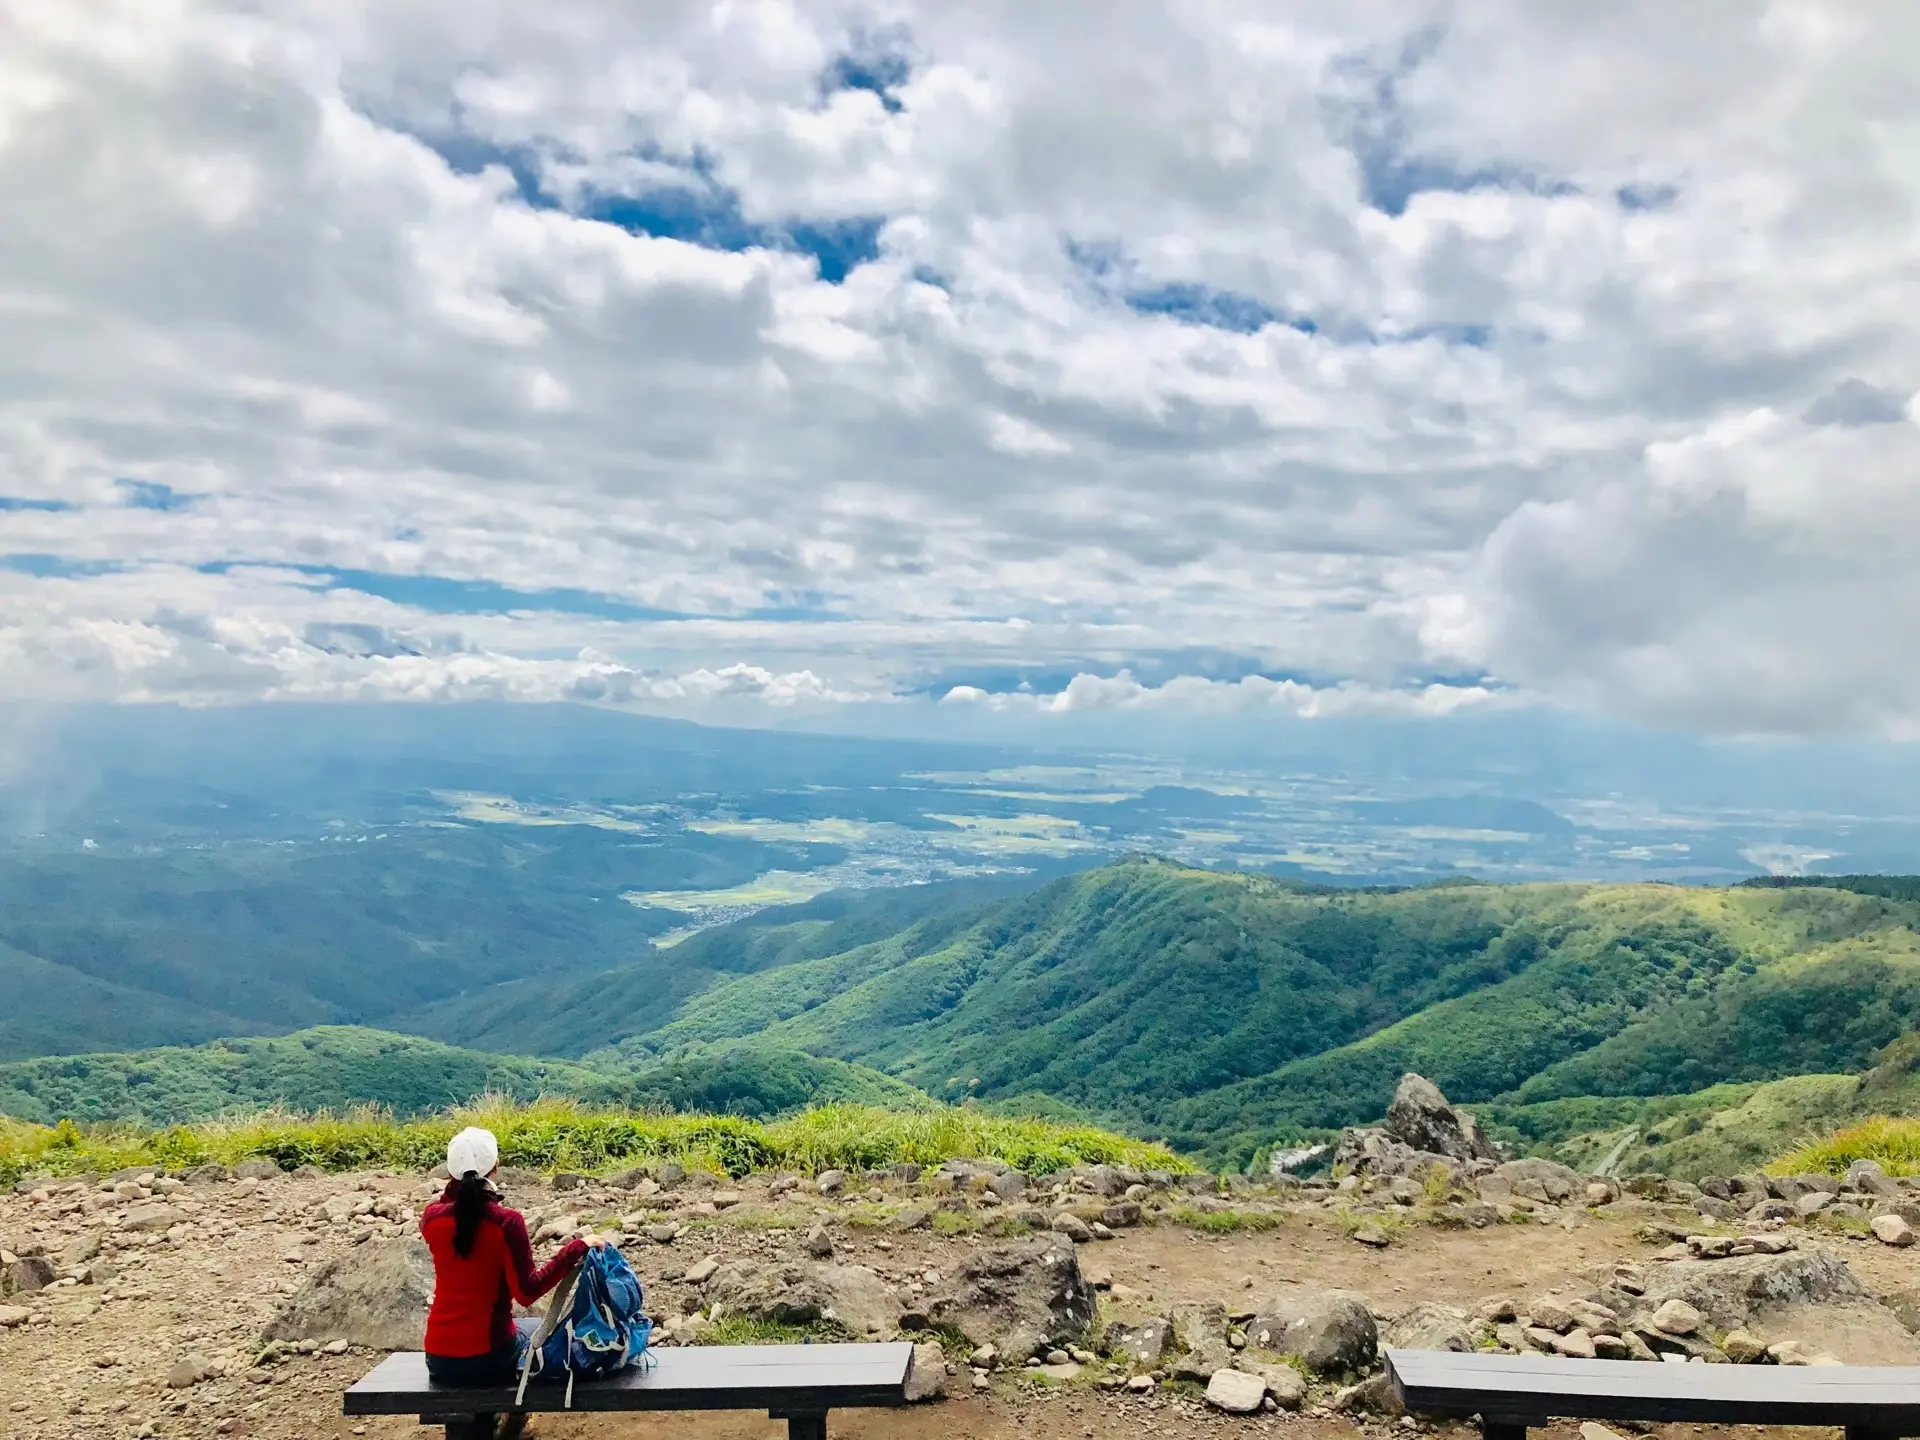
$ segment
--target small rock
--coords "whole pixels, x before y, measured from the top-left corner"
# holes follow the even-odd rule
[[[709,1197],[712,1204],[718,1209],[723,1210],[740,1204],[744,1198],[742,1192],[735,1190],[721,1190],[715,1192]]]
[[[9,1328],[25,1324],[32,1317],[33,1311],[24,1308],[0,1306],[0,1329]]]
[[[30,1255],[16,1258],[0,1277],[0,1287],[9,1292],[19,1294],[37,1292],[52,1284],[57,1277],[52,1263],[43,1256]]]
[[[835,1252],[834,1242],[830,1233],[825,1225],[815,1225],[808,1233],[805,1240],[805,1247],[809,1255],[821,1259],[831,1259]]]
[[[1101,1219],[1108,1227],[1116,1229],[1136,1226],[1141,1222],[1143,1211],[1138,1203],[1128,1201],[1109,1205],[1102,1210]]]
[[[1572,1358],[1595,1358],[1597,1353],[1592,1337],[1586,1329],[1577,1328],[1563,1335],[1556,1335],[1553,1345],[1554,1350],[1559,1354]]]
[[[847,1177],[845,1171],[831,1169],[821,1173],[817,1178],[815,1184],[818,1193],[828,1196],[838,1196],[846,1189]]]
[[[717,1257],[708,1256],[687,1269],[684,1278],[686,1283],[696,1285],[703,1284],[719,1270],[720,1266]]]
[[[669,1244],[676,1238],[679,1232],[679,1226],[675,1223],[662,1223],[648,1226],[645,1232],[650,1240],[658,1244]]]
[[[1156,1383],[1151,1374],[1138,1374],[1128,1378],[1125,1389],[1134,1393],[1145,1393],[1150,1392],[1156,1388]]]
[[[1674,1298],[1666,1301],[1657,1309],[1652,1317],[1652,1326],[1666,1334],[1676,1336],[1692,1335],[1700,1329],[1703,1318],[1697,1309],[1683,1300]]]
[[[938,1343],[915,1344],[912,1363],[907,1379],[904,1397],[911,1404],[943,1397],[947,1394],[948,1368],[944,1352]]]
[[[1765,1358],[1767,1351],[1767,1343],[1744,1329],[1737,1329],[1728,1333],[1721,1342],[1721,1348],[1730,1360],[1739,1364],[1757,1363]]]
[[[165,1385],[171,1389],[186,1389],[208,1378],[211,1372],[208,1362],[202,1356],[190,1355],[177,1360],[169,1369],[165,1378]]]
[[[1543,1295],[1534,1298],[1529,1307],[1530,1316],[1535,1325],[1558,1333],[1564,1333],[1574,1328],[1577,1322],[1573,1313],[1565,1301],[1554,1295]]]
[[[1912,1246],[1915,1241],[1915,1232],[1906,1220],[1897,1214],[1888,1213],[1875,1216],[1870,1223],[1873,1234],[1885,1244],[1898,1247]]]
[[[1050,1225],[1053,1230],[1066,1236],[1076,1243],[1090,1243],[1094,1238],[1094,1233],[1085,1221],[1068,1211],[1061,1211],[1051,1217]]]
[[[1350,1237],[1359,1244],[1375,1248],[1384,1248],[1390,1244],[1390,1239],[1386,1231],[1380,1226],[1371,1222],[1361,1224]]]
[[[1045,1358],[1045,1364],[1056,1366],[1072,1363],[1072,1357],[1065,1349],[1053,1349],[1048,1352]]]
[[[1834,1203],[1835,1195],[1824,1191],[1808,1191],[1797,1198],[1793,1203],[1795,1211],[1803,1217],[1818,1213]]]
[[[1267,1383],[1263,1378],[1231,1369],[1222,1369],[1214,1372],[1208,1383],[1205,1395],[1206,1402],[1217,1409],[1234,1414],[1251,1414],[1259,1410],[1267,1392]]]
[[[991,1344],[985,1344],[974,1349],[968,1362],[975,1369],[988,1370],[993,1368],[998,1358],[996,1347]]]

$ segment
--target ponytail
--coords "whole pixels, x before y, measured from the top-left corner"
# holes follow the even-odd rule
[[[454,1201],[455,1232],[453,1242],[455,1251],[462,1259],[470,1257],[480,1224],[487,1211],[489,1190],[486,1179],[475,1171],[468,1171],[459,1179]]]

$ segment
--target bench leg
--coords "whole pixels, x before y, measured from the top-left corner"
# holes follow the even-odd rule
[[[788,1440],[826,1440],[827,1433],[826,1422],[826,1411],[814,1414],[794,1414],[786,1416],[788,1423]]]
[[[1855,1423],[1844,1426],[1845,1440],[1896,1440],[1897,1431],[1870,1424]]]
[[[451,1417],[445,1420],[445,1440],[491,1440],[495,1432],[496,1417],[493,1413],[459,1417]]]
[[[1481,1428],[1483,1440],[1526,1440],[1527,1426],[1520,1424],[1482,1419]]]

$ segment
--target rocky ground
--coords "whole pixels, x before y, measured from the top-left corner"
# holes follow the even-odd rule
[[[1661,1363],[1920,1364],[1920,1304],[1911,1261],[1920,1187],[1860,1164],[1846,1177],[1717,1177],[1694,1184],[1582,1176],[1548,1161],[1500,1159],[1495,1147],[1426,1080],[1405,1077],[1382,1127],[1345,1133],[1332,1180],[1255,1183],[1092,1166],[1036,1177],[987,1161],[733,1180],[664,1162],[615,1177],[504,1172],[500,1182],[543,1246],[587,1228],[616,1238],[646,1283],[659,1346],[901,1336],[917,1342],[912,1408],[836,1415],[835,1434],[889,1439],[1220,1435],[1234,1428],[1321,1438],[1459,1431],[1398,1413],[1377,1361],[1386,1347],[1498,1350]],[[326,1174],[256,1162],[168,1175],[152,1168],[21,1185],[0,1208],[0,1437],[272,1436],[284,1440],[417,1434],[411,1418],[353,1423],[340,1417],[340,1395],[388,1349],[417,1349],[433,1279],[414,1213],[442,1184],[432,1176]],[[542,1415],[536,1430],[551,1439],[664,1430],[705,1440],[784,1433],[761,1415],[711,1415],[655,1420]],[[1619,1440],[1589,1424],[1581,1440]]]
[[[1034,1181],[991,1165],[955,1164],[937,1172],[730,1180],[663,1167],[612,1181],[508,1173],[503,1187],[534,1223],[542,1251],[583,1225],[614,1233],[644,1279],[665,1346],[785,1326],[943,1341],[952,1360],[943,1398],[901,1412],[837,1415],[835,1434],[870,1437],[1184,1435],[1244,1429],[1333,1436],[1436,1428],[1396,1415],[1367,1378],[1379,1345],[1507,1346],[1571,1354],[1690,1353],[1706,1361],[1920,1363],[1910,1234],[1874,1221],[1920,1202],[1904,1184],[1863,1173],[1846,1192],[1828,1178],[1770,1183],[1774,1194],[1744,1205],[1692,1187],[1646,1185],[1642,1196],[1534,1161],[1456,1165],[1442,1181],[1373,1174],[1335,1185],[1189,1190],[1175,1179],[1094,1168]],[[339,1416],[339,1394],[389,1347],[415,1346],[429,1278],[412,1244],[416,1210],[438,1185],[426,1175],[280,1173],[263,1164],[241,1178],[212,1169],[170,1177],[144,1172],[34,1186],[0,1200],[0,1436],[415,1436],[411,1419],[349,1423]],[[551,1438],[644,1433],[670,1422],[544,1416],[536,1431]],[[673,1433],[699,1437],[779,1435],[763,1415],[674,1417]],[[1205,1398],[1214,1399],[1257,1408],[1230,1415]]]

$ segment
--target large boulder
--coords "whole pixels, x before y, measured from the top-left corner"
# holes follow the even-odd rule
[[[1779,1254],[1759,1254],[1707,1260],[1677,1260],[1645,1270],[1643,1295],[1604,1287],[1595,1298],[1619,1313],[1653,1315],[1669,1301],[1678,1300],[1695,1309],[1716,1332],[1740,1328],[1758,1314],[1797,1305],[1865,1300],[1865,1292],[1842,1259],[1823,1250],[1794,1250]]]
[[[822,1323],[837,1324],[859,1339],[890,1336],[898,1329],[903,1308],[891,1287],[875,1272],[865,1267],[818,1263],[793,1263],[773,1266],[733,1264],[719,1268],[706,1283],[705,1294],[722,1304],[726,1311],[777,1324],[799,1326]]]
[[[424,1341],[426,1311],[433,1293],[434,1277],[430,1252],[422,1240],[414,1237],[388,1242],[368,1242],[347,1251],[317,1269],[268,1324],[263,1335],[270,1340],[336,1340],[380,1350],[420,1350]]]
[[[1436,1302],[1420,1302],[1391,1321],[1379,1335],[1380,1348],[1395,1349],[1448,1350],[1459,1352],[1473,1352],[1478,1333],[1482,1327],[1463,1310]]]
[[[1409,1073],[1402,1077],[1389,1107],[1383,1128],[1387,1137],[1422,1153],[1442,1155],[1463,1162],[1477,1159],[1498,1160],[1498,1152],[1481,1131],[1471,1115],[1454,1109],[1436,1085],[1417,1074]]]
[[[977,1252],[965,1261],[952,1285],[928,1298],[922,1309],[931,1325],[953,1327],[976,1347],[989,1344],[1014,1360],[1082,1341],[1094,1320],[1094,1293],[1080,1272],[1073,1243],[1062,1236],[1051,1234],[1015,1244]]]
[[[1492,1172],[1506,1182],[1512,1194],[1539,1201],[1559,1204],[1574,1199],[1584,1200],[1587,1181],[1586,1177],[1566,1166],[1549,1160],[1531,1157],[1503,1162]]]
[[[1248,1339],[1255,1346],[1295,1356],[1317,1372],[1361,1371],[1373,1364],[1377,1354],[1378,1332],[1370,1310],[1361,1297],[1348,1291],[1335,1290],[1283,1300],[1273,1300],[1262,1306],[1247,1329]]]
[[[1225,1306],[1217,1302],[1175,1306],[1173,1321],[1176,1340],[1182,1352],[1169,1364],[1168,1371],[1173,1379],[1205,1384],[1215,1372],[1233,1363],[1234,1353],[1229,1344],[1229,1324]]]

